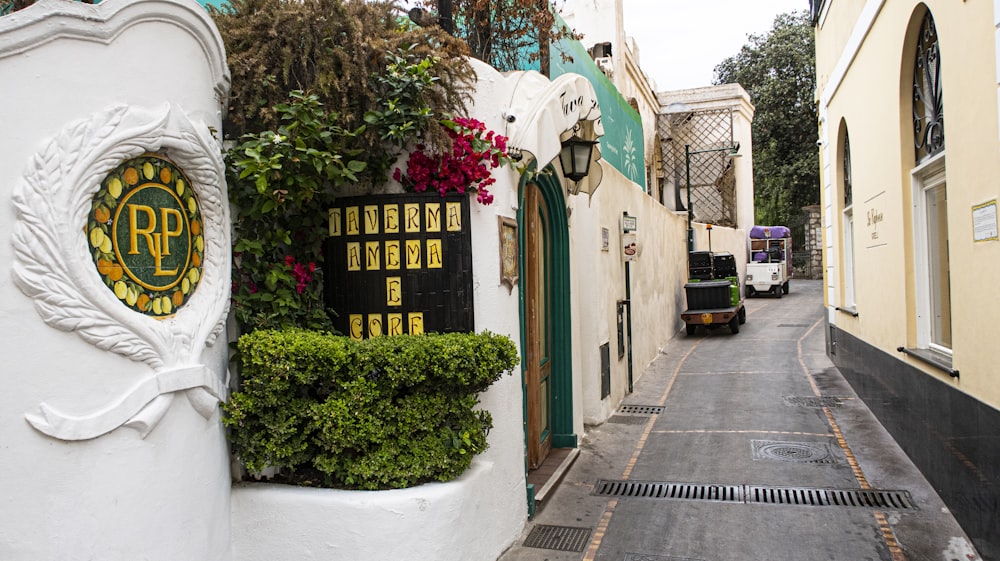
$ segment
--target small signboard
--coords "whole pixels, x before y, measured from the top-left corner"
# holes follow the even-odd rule
[[[622,220],[623,232],[627,233],[637,231],[637,217],[634,216],[624,215]]]
[[[974,237],[974,242],[993,241],[998,241],[997,204],[997,199],[974,206],[972,210],[973,217]]]
[[[623,257],[625,262],[632,262],[637,261],[637,255],[638,251],[637,242],[637,234],[633,232],[629,233],[623,234]]]

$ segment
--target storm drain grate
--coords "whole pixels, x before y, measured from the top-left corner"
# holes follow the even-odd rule
[[[835,397],[800,396],[784,396],[785,404],[789,406],[809,407],[816,408],[829,407],[831,408],[840,407],[842,404],[841,398]]]
[[[583,552],[589,540],[591,532],[591,528],[543,525],[537,525],[523,543],[524,547],[547,549],[562,551]]]
[[[902,510],[917,509],[909,492],[900,490],[856,489],[839,489],[750,485],[729,485],[653,482],[618,480],[597,480],[592,495],[631,498],[669,499],[680,500],[696,500],[750,504],[762,504],[878,508],[890,510]]]
[[[622,405],[619,410],[619,413],[652,415],[653,414],[661,414],[664,410],[664,406],[646,405]]]
[[[744,502],[742,485],[689,484],[685,483],[652,482],[613,480],[599,480],[595,486],[593,495],[639,498],[701,500],[720,502]]]
[[[785,442],[762,440],[751,440],[753,455],[753,460],[775,460],[789,462],[820,464],[838,464],[842,461],[835,454],[830,444],[826,443],[794,442]]]
[[[612,423],[634,425],[643,425],[648,421],[649,417],[648,415],[644,416],[634,415],[614,415],[609,418],[607,422]]]
[[[917,509],[907,491],[892,490],[828,489],[756,486],[747,486],[746,503],[753,503],[814,506],[836,506],[893,509]]]

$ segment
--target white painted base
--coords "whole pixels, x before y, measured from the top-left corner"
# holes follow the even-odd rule
[[[510,508],[511,490],[497,489],[494,463],[477,459],[461,478],[445,483],[432,483],[406,489],[385,491],[354,491],[308,488],[266,483],[235,484],[232,494],[232,519],[233,557],[242,561],[361,559],[418,559],[440,561],[493,561],[511,545],[523,528],[524,518],[509,515],[522,509]],[[524,503],[524,488],[520,487],[520,501]]]

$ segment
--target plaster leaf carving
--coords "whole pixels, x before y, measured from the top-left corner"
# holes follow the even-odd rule
[[[162,416],[150,402],[165,403],[157,397],[177,391],[206,392],[216,401],[225,395],[219,377],[200,366],[199,376],[177,376],[222,334],[229,304],[230,276],[229,208],[226,197],[221,150],[205,124],[193,122],[181,108],[165,104],[155,109],[115,106],[71,124],[51,140],[30,160],[21,181],[15,186],[12,199],[18,218],[11,241],[14,249],[13,280],[20,290],[33,300],[38,315],[51,327],[74,333],[99,348],[147,364],[154,373],[104,409],[82,416],[62,413],[43,403],[40,415],[27,414],[29,422],[39,430],[57,438],[93,438],[129,422],[148,407],[148,411],[135,421],[146,434]],[[163,153],[184,170],[198,196],[206,245],[201,282],[189,301],[172,316],[158,320],[127,308],[101,280],[89,253],[86,226],[91,201],[105,175],[122,162],[149,152]],[[204,405],[205,395],[199,395],[197,409],[208,418],[212,414]]]

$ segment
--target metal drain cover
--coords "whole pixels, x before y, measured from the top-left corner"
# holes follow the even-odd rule
[[[591,532],[591,528],[585,528],[561,526],[537,525],[523,543],[524,547],[547,549],[562,551],[583,552],[589,540]]]
[[[917,509],[908,491],[865,489],[826,489],[760,486],[749,485],[746,491],[746,503],[753,503],[816,506],[838,506],[895,509]]]
[[[639,498],[702,500],[720,502],[744,502],[742,485],[726,485],[656,482],[617,480],[597,480],[592,495]]]
[[[775,460],[789,462],[820,464],[837,464],[841,463],[840,459],[836,456],[830,444],[824,443],[800,442],[785,442],[762,440],[751,440],[753,460]]]
[[[640,405],[622,404],[619,409],[619,413],[651,415],[654,414],[661,414],[664,410],[664,406],[648,405]]]
[[[751,504],[877,508],[891,510],[918,509],[909,492],[900,490],[858,489],[840,489],[751,485],[730,485],[612,480],[597,480],[592,495],[631,498],[689,500]],[[637,560],[646,558],[637,556]]]
[[[841,398],[835,397],[799,396],[784,396],[785,404],[789,406],[810,407],[816,408],[829,407],[831,408],[840,407],[842,404]]]
[[[635,425],[643,425],[648,421],[649,417],[648,415],[644,416],[632,415],[614,415],[609,418],[607,422],[611,423]]]

